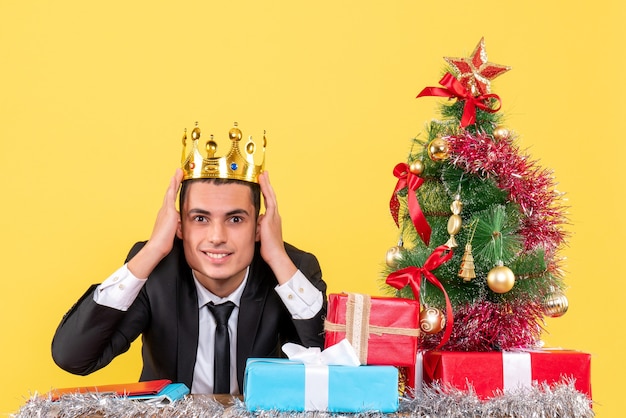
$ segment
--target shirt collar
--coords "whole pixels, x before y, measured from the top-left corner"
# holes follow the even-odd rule
[[[249,268],[248,266],[242,283],[229,295],[223,298],[214,294],[207,289],[197,280],[193,271],[192,272],[198,296],[198,308],[204,307],[207,303],[212,302],[217,305],[229,301],[233,302],[238,307],[239,307],[242,294],[248,279],[249,272]]]

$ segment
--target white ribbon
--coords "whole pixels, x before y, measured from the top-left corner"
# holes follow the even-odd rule
[[[529,352],[506,352],[505,350],[502,354],[503,376],[503,391],[505,392],[522,387],[531,387],[532,383],[532,378],[531,355]]]
[[[425,352],[418,348],[416,358],[414,374],[414,389],[416,393],[421,391],[423,384],[423,369],[424,371],[423,362],[423,353]]]
[[[328,365],[352,366],[355,367],[361,364],[354,349],[347,339],[343,339],[342,341],[322,351],[317,347],[306,348],[297,344],[287,343],[281,347],[290,360],[300,362],[305,365],[305,411],[324,411],[328,409],[328,384],[329,374]]]

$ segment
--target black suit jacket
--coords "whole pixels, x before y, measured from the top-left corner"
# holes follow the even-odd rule
[[[197,294],[190,268],[186,262],[181,241],[176,238],[172,252],[155,268],[134,302],[126,312],[96,304],[93,299],[94,285],[85,293],[63,318],[52,341],[52,355],[55,362],[63,369],[74,374],[87,375],[107,365],[118,355],[127,351],[134,340],[142,334],[142,349],[143,367],[140,380],[167,379],[191,386],[198,342],[199,316]],[[238,322],[237,361],[237,375],[241,394],[246,360],[251,357],[281,357],[280,346],[287,341],[304,345],[323,347],[323,319],[326,314],[326,288],[317,259],[312,255],[285,244],[289,256],[304,275],[323,293],[324,305],[315,318],[304,320],[294,320],[275,291],[277,280],[268,265],[261,258],[258,244],[250,268],[249,277],[241,298]],[[127,260],[133,257],[145,243],[138,243],[132,248]]]

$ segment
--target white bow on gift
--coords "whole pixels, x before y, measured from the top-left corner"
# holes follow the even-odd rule
[[[306,348],[297,344],[291,343],[287,343],[282,346],[282,350],[288,357],[291,361],[299,361],[308,365],[331,365],[352,366],[356,367],[361,365],[360,361],[357,355],[356,351],[347,339],[340,340],[340,342],[321,351],[319,347],[314,347]]]
[[[328,409],[329,400],[328,387],[329,371],[327,366],[351,366],[356,367],[361,365],[357,353],[346,338],[338,343],[322,351],[317,347],[306,348],[296,344],[291,343],[287,343],[282,346],[283,352],[287,355],[290,360],[303,363],[305,367],[305,411],[324,411]]]

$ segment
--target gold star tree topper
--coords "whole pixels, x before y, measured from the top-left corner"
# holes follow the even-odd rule
[[[458,79],[474,96],[478,96],[490,93],[490,81],[511,69],[511,67],[492,63],[488,61],[485,45],[484,38],[481,39],[473,52],[468,58],[459,58],[445,57],[443,58],[459,72]]]

